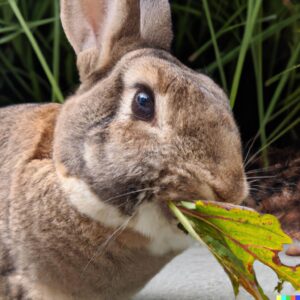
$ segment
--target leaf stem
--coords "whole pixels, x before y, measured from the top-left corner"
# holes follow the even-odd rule
[[[169,203],[168,205],[170,209],[178,219],[191,236],[202,244],[203,245],[207,246],[206,245],[199,236],[196,232],[192,226],[190,222],[184,215],[176,206],[174,203],[170,202]]]

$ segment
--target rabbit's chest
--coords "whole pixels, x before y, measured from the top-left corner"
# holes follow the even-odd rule
[[[154,257],[141,250],[128,252],[126,249],[112,249],[116,246],[112,245],[106,249],[91,247],[86,246],[85,253],[81,253],[80,250],[70,246],[61,251],[58,247],[49,251],[47,256],[41,259],[37,259],[28,266],[31,271],[30,278],[33,274],[41,279],[33,288],[36,291],[42,289],[47,295],[46,299],[125,299],[130,297],[143,287],[174,255]],[[48,296],[56,294],[66,295],[63,298],[55,298]]]
[[[56,215],[51,215],[49,210],[46,214],[41,214],[45,219],[37,225],[37,221],[29,223],[28,219],[32,219],[31,213],[27,211],[27,215],[15,213],[11,216],[13,218],[12,225],[16,228],[27,226],[26,232],[17,230],[11,233],[12,242],[14,246],[14,257],[17,273],[23,275],[22,288],[30,293],[46,295],[40,299],[121,299],[123,300],[130,297],[140,289],[168,262],[178,253],[174,253],[166,255],[154,255],[144,246],[148,244],[140,238],[141,236],[131,231],[118,232],[114,229],[106,229],[100,224],[84,217],[79,217],[78,213],[67,205],[61,205],[61,214],[56,211]],[[37,295],[31,299],[39,299]],[[54,297],[57,293],[62,296]]]

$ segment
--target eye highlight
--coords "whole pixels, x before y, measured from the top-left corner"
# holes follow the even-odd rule
[[[132,110],[134,117],[140,120],[145,121],[150,121],[154,118],[155,110],[155,104],[153,92],[148,88],[144,87],[139,87],[138,91],[137,92],[134,97],[132,104]]]

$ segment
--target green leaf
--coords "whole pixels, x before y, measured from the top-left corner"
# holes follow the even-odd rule
[[[238,294],[239,286],[243,286],[255,299],[268,299],[264,293],[257,280],[253,266],[256,260],[271,268],[277,274],[279,281],[277,288],[281,288],[284,281],[290,282],[296,290],[300,289],[300,266],[292,267],[284,265],[280,260],[278,255],[283,249],[283,244],[289,244],[292,242],[291,238],[282,231],[279,221],[273,215],[262,215],[250,209],[239,206],[209,201],[197,201],[196,203],[184,202],[176,206],[172,203],[168,204],[171,210],[189,233],[195,237],[195,232],[198,240],[204,242],[228,275],[232,283],[236,295]]]

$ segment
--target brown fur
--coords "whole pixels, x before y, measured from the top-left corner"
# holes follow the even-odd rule
[[[60,106],[56,105],[44,105],[32,107],[18,107],[1,110],[1,137],[4,138],[5,122],[17,113],[17,122],[9,122],[10,137],[14,136],[13,140],[9,139],[5,147],[1,148],[2,163],[1,168],[1,183],[6,185],[5,189],[2,185],[1,192],[6,191],[5,196],[1,198],[1,238],[0,243],[1,269],[0,285],[2,289],[0,295],[6,299],[14,299],[21,289],[24,299],[44,299],[39,293],[35,286],[45,286],[50,290],[56,290],[75,299],[98,299],[98,295],[103,299],[125,299],[129,283],[131,291],[138,289],[150,278],[173,256],[153,257],[143,250],[145,242],[141,236],[129,231],[125,232],[117,238],[112,247],[101,249],[101,245],[114,230],[106,228],[77,213],[68,203],[59,186],[51,157],[51,148],[49,144],[53,139],[51,134]],[[114,291],[109,290],[107,296],[103,287],[110,285],[120,287]],[[123,283],[119,279],[131,273],[130,280]],[[113,276],[115,267],[118,269],[118,277]],[[100,255],[93,262],[92,257]],[[48,134],[49,140],[44,138]]]
[[[176,223],[164,213],[166,200],[216,199],[239,203],[247,196],[248,190],[243,168],[239,133],[232,116],[226,95],[212,80],[185,67],[167,52],[172,37],[169,6],[165,0],[154,2],[147,0],[138,1],[64,0],[62,4],[62,18],[65,31],[77,54],[82,83],[77,92],[63,104],[17,106],[0,110],[0,299],[98,299],[103,300],[128,299],[141,288],[171,259],[188,246],[185,235],[176,228]],[[131,104],[140,84],[149,87],[155,96],[155,117],[151,122],[137,121],[131,110]],[[155,22],[157,18],[165,21]]]

